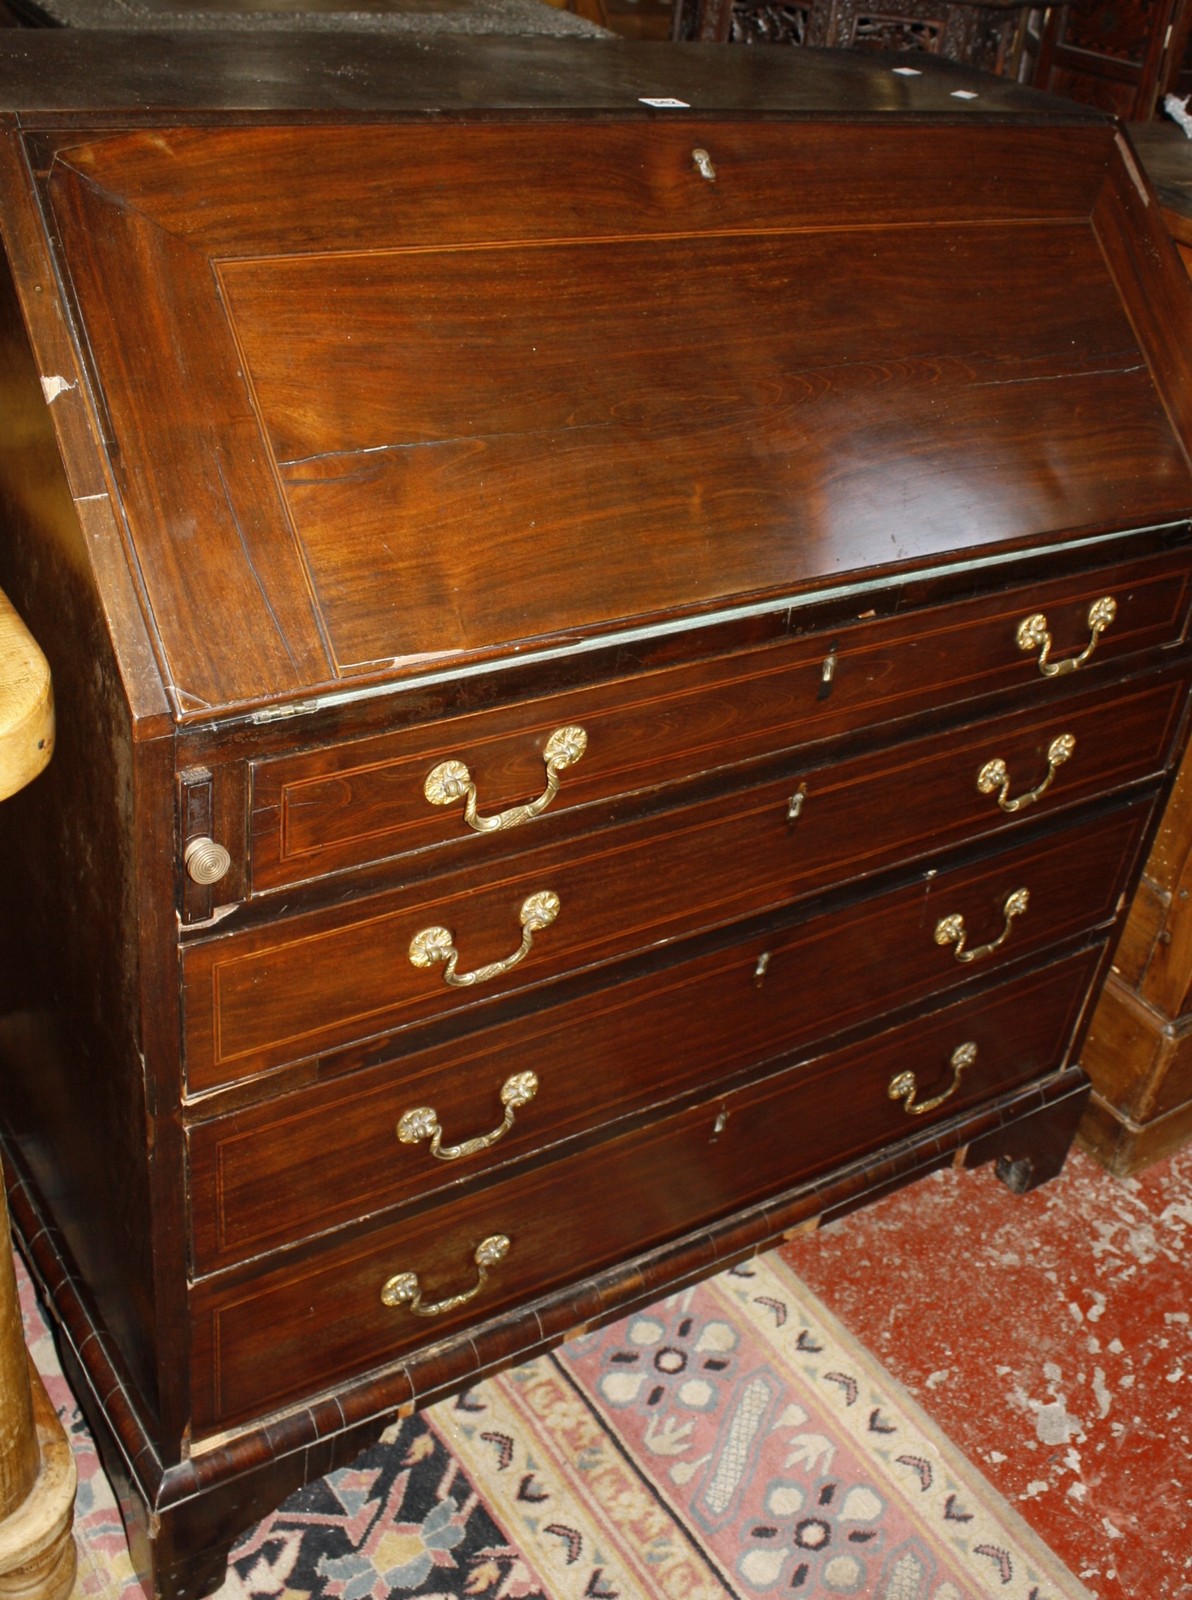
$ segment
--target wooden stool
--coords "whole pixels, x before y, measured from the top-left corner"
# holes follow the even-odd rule
[[[0,1182],[0,1600],[66,1600],[75,1581],[76,1553],[71,1531],[76,1477],[70,1446],[24,1344],[4,1186]],[[5,596],[0,591],[0,801],[30,782],[47,763],[53,750],[54,714],[47,662]]]

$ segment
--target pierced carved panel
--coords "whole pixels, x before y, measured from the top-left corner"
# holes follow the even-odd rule
[[[1161,6],[1154,0],[1115,0],[1115,4],[1101,4],[1088,7],[1073,5],[1068,8],[1063,29],[1063,41],[1066,46],[1141,66]]]
[[[812,7],[783,4],[738,4],[733,7],[729,38],[733,43],[778,43],[802,46],[809,44],[808,33]]]
[[[999,0],[987,5],[968,0],[889,0],[877,10],[863,0],[809,0],[805,3],[785,3],[781,0],[678,0],[674,37],[709,39],[745,44],[782,44],[801,47],[847,48],[869,52],[897,50],[927,53],[992,72],[1003,71],[1010,56],[1023,9]]]
[[[917,20],[904,16],[864,13],[857,16],[847,48],[869,51],[916,51],[938,55],[944,33],[944,24],[940,21]]]

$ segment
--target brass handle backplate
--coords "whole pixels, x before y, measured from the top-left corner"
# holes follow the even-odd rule
[[[486,1238],[475,1248],[473,1260],[478,1270],[477,1281],[469,1289],[440,1301],[429,1304],[423,1303],[421,1287],[416,1272],[403,1272],[390,1277],[381,1288],[381,1299],[384,1305],[391,1308],[407,1307],[415,1316],[430,1317],[443,1315],[467,1303],[479,1293],[487,1280],[488,1270],[504,1260],[511,1248],[511,1241],[506,1235],[496,1234]]]
[[[520,946],[512,955],[468,972],[458,972],[459,954],[455,947],[452,933],[441,925],[421,929],[411,940],[408,953],[410,962],[417,968],[428,968],[439,962],[445,963],[443,979],[451,987],[467,987],[486,982],[510,971],[524,959],[532,947],[534,934],[552,924],[557,918],[560,908],[559,897],[548,890],[529,895],[520,908],[519,918],[523,933]]]
[[[1004,927],[1002,933],[991,942],[972,948],[966,947],[967,933],[963,915],[957,912],[944,917],[937,923],[934,933],[935,943],[941,947],[954,946],[953,954],[958,961],[965,963],[976,961],[997,951],[1010,936],[1014,919],[1025,913],[1029,904],[1029,891],[1024,887],[1010,893],[1003,903]]]
[[[541,814],[552,802],[559,790],[561,773],[581,759],[587,747],[587,733],[578,724],[557,728],[549,737],[543,752],[546,769],[546,786],[542,794],[534,800],[491,816],[479,816],[477,810],[477,790],[466,764],[456,759],[444,761],[432,769],[425,780],[424,796],[432,804],[446,807],[464,798],[464,822],[476,832],[491,832],[518,826]]]
[[[1070,734],[1062,734],[1053,739],[1047,750],[1048,773],[1042,782],[1033,789],[1015,798],[1009,797],[1010,779],[1005,762],[999,758],[988,761],[981,768],[977,776],[977,788],[983,794],[996,794],[999,807],[1006,813],[1014,813],[1034,803],[1047,791],[1061,766],[1071,758],[1076,746],[1075,738]]]
[[[1117,610],[1117,601],[1111,596],[1103,596],[1090,605],[1087,615],[1090,639],[1083,651],[1077,656],[1055,661],[1049,659],[1053,643],[1045,613],[1035,613],[1023,619],[1018,626],[1016,639],[1019,649],[1025,652],[1039,651],[1038,669],[1047,678],[1072,672],[1084,665],[1092,655],[1102,634],[1114,620]]]
[[[903,1101],[903,1110],[909,1115],[920,1115],[933,1111],[946,1102],[959,1088],[962,1072],[976,1060],[977,1046],[974,1042],[968,1041],[957,1046],[950,1058],[950,1065],[953,1070],[952,1080],[947,1089],[935,1097],[916,1103],[917,1081],[914,1071],[905,1071],[892,1078],[888,1086],[889,1099]]]
[[[496,1144],[513,1127],[516,1110],[532,1101],[538,1091],[538,1078],[532,1070],[512,1074],[503,1084],[500,1093],[500,1100],[504,1110],[504,1118],[499,1126],[487,1134],[450,1146],[442,1145],[442,1130],[435,1111],[432,1107],[416,1107],[404,1113],[397,1124],[397,1136],[404,1144],[417,1144],[426,1139],[430,1139],[430,1155],[444,1161],[453,1161],[476,1154]]]

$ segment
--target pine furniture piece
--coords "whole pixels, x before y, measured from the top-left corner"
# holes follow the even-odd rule
[[[25,1347],[14,1267],[6,1196],[0,1187],[0,1596],[5,1600],[66,1600],[74,1584],[76,1559],[72,1530],[76,1477],[71,1447]],[[54,742],[54,708],[48,663],[5,594],[0,590],[0,805],[40,774],[51,759]]]
[[[1124,931],[1092,1021],[1083,1059],[1093,1084],[1080,1132],[1084,1142],[1115,1174],[1128,1176],[1182,1146],[1192,1135],[1192,759],[1186,754],[1126,918]],[[1192,271],[1192,142],[1171,122],[1135,126],[1131,139],[1155,188],[1164,221],[1187,270]]]
[[[64,1357],[127,1500],[134,1548],[161,1595],[193,1596],[219,1582],[230,1541],[292,1488],[350,1458],[398,1413],[943,1165],[991,1163],[1020,1190],[1058,1171],[1088,1094],[1078,1055],[1088,1013],[1183,743],[1189,676],[1192,371],[1188,300],[1148,185],[1111,122],[971,74],[853,57],[604,43],[92,36],[63,31],[0,41],[0,224],[9,272],[1,293],[0,576],[50,656],[63,731],[52,769],[0,811],[2,869],[0,1082],[14,1217],[59,1321]]]

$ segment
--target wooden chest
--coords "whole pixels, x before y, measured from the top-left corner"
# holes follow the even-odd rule
[[[1088,1090],[1077,1059],[1087,1014],[1181,747],[1190,673],[1190,349],[1186,289],[1133,156],[1111,123],[978,78],[871,61],[603,44],[44,37],[0,41],[0,222],[4,240],[0,580],[52,660],[61,742],[49,771],[4,810],[0,1054],[13,1212],[59,1317],[68,1362],[133,1504],[134,1537],[162,1595],[193,1595],[219,1581],[228,1542],[289,1489],[347,1458],[407,1408],[944,1163],[993,1161],[1021,1189],[1059,1169]]]
[[[1081,1140],[1115,1173],[1126,1176],[1169,1154],[1192,1138],[1192,753],[1187,749],[1131,905],[1114,960],[1092,1020],[1082,1060],[1093,1084],[1080,1132]],[[1192,146],[1174,123],[1133,127],[1130,135],[1155,187],[1164,220],[1186,269],[1192,273]]]

